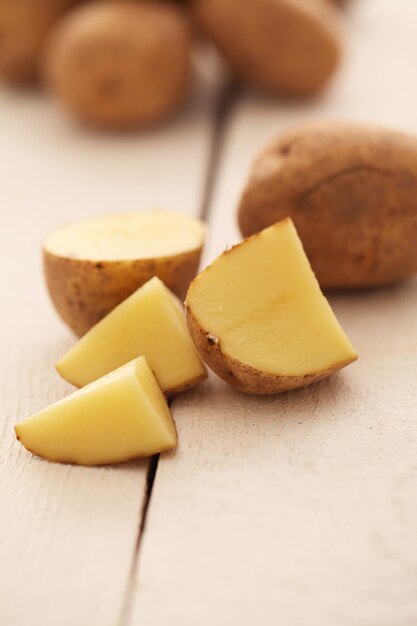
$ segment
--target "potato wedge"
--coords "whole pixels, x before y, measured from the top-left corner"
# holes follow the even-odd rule
[[[36,455],[52,461],[85,465],[117,463],[175,448],[178,444],[175,426],[164,396],[145,358],[141,357],[131,362],[16,425],[15,430],[18,439],[26,449]]]
[[[172,395],[190,388],[206,378],[207,373],[188,332],[181,303],[177,299],[156,276],[131,295],[84,335],[60,360],[56,367],[61,376],[74,385],[81,387],[92,382],[122,365],[141,355],[145,356],[165,394]]]
[[[191,283],[186,300],[186,311],[189,330],[196,346],[209,367],[227,382],[242,391],[253,394],[272,394],[307,385],[322,379],[356,360],[357,354],[344,333],[327,301],[323,295],[311,269],[291,219],[286,219],[243,241],[221,255]]]
[[[43,243],[44,272],[51,299],[58,313],[77,335],[81,336],[130,295],[155,275],[174,293],[183,301],[190,282],[197,273],[205,236],[205,226],[200,220],[167,211],[149,211],[140,213],[109,215],[73,223],[55,230],[46,237]]]

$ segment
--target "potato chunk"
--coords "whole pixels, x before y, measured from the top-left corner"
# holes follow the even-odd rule
[[[168,395],[189,388],[206,377],[206,371],[190,337],[180,303],[158,278],[153,278],[118,306],[79,340],[57,364],[57,370],[66,380],[80,387],[87,384],[140,355],[144,355],[154,372],[163,390]]]
[[[52,461],[90,465],[117,463],[137,457],[147,456],[177,447],[177,437],[174,423],[162,392],[145,358],[140,357],[18,424],[15,428],[17,439],[32,453]]]

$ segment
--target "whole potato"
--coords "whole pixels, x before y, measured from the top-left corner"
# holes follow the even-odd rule
[[[326,0],[194,0],[194,11],[204,32],[210,36],[232,68],[242,79],[258,87],[284,95],[295,96],[305,96],[313,94],[322,88],[330,77],[338,64],[340,53],[340,46],[337,28],[337,9],[333,8]]]
[[[39,60],[45,40],[53,24],[65,9],[75,4],[78,0],[0,0],[0,75],[12,82],[27,82],[32,81],[37,77]]]
[[[238,218],[242,234],[246,237],[287,216],[293,219],[313,268],[322,287],[327,288],[352,288],[385,285],[408,277],[417,271],[417,138],[399,132],[357,123],[317,122],[286,132],[264,151],[254,164],[240,203]]]
[[[45,73],[48,84],[65,105],[78,116],[95,124],[116,127],[148,124],[165,117],[175,109],[183,99],[187,91],[190,61],[190,46],[187,22],[181,10],[171,5],[127,0],[115,1],[104,0],[81,7],[69,15],[59,24],[48,45],[45,60]]]

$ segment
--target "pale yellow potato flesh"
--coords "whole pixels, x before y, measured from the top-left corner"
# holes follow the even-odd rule
[[[187,320],[193,340],[208,365],[225,380],[243,391],[258,394],[274,393],[305,385],[320,379],[355,360],[357,355],[324,296],[312,271],[292,221],[288,218],[254,235],[220,256],[191,283],[186,300]]]
[[[16,425],[16,436],[25,448],[36,455],[52,461],[85,465],[92,465],[116,463],[139,457],[144,457],[175,448],[177,444],[176,429],[164,396],[145,358],[140,357]]]
[[[44,240],[44,247],[49,253],[69,258],[93,261],[123,261],[141,259],[152,259],[177,255],[201,247],[205,234],[205,226],[200,220],[184,215],[172,212],[159,210],[152,210],[143,212],[114,214],[102,216],[68,224],[51,232]]]
[[[61,376],[76,386],[82,387],[140,355],[144,355],[155,374],[162,389],[168,395],[187,389],[206,378],[206,370],[188,332],[182,306],[178,300],[164,285],[158,278],[153,278],[118,306],[81,338],[58,363],[56,367]]]

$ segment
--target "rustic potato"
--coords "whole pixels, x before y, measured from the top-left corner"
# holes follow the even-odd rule
[[[241,78],[258,87],[289,96],[305,96],[315,93],[323,87],[330,77],[338,64],[340,53],[340,45],[337,30],[337,10],[324,0],[194,0],[194,10],[204,32],[210,36],[233,69]]]
[[[369,287],[387,284],[406,278],[417,272],[417,138],[402,133],[357,123],[318,122],[286,132],[264,151],[254,164],[239,206],[238,218],[242,236],[248,236],[287,216],[292,217],[322,288],[346,288]]]
[[[49,42],[45,57],[45,78],[51,89],[74,114],[94,124],[112,127],[142,126],[160,120],[174,111],[186,95],[188,85],[190,61],[190,38],[186,19],[180,9],[170,5],[146,2],[103,0],[82,7],[68,15],[57,27]]]
[[[37,77],[39,60],[45,40],[54,23],[64,10],[75,4],[79,0],[0,0],[0,75],[12,82],[25,82],[32,81]]]
[[[199,220],[170,212],[158,211],[140,213],[111,215],[74,223],[57,229],[47,236],[43,244],[44,271],[48,288],[52,301],[61,317],[77,335],[82,335],[147,281],[156,275],[174,293],[183,300],[190,282],[197,273],[205,235],[205,226]]]
[[[286,219],[254,235],[222,254],[191,283],[186,297],[186,309],[188,328],[198,350],[209,366],[227,382],[242,391],[253,394],[272,394],[307,385],[322,379],[354,361],[357,355],[336,319],[315,278],[291,220]]]

